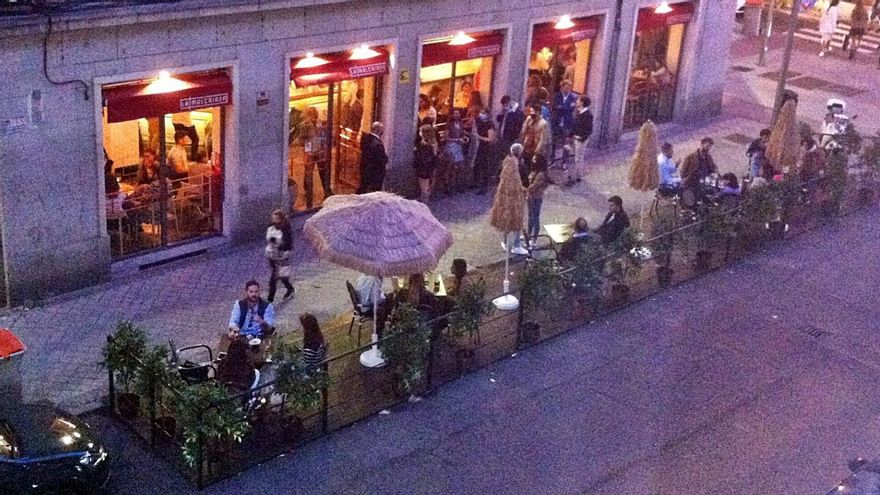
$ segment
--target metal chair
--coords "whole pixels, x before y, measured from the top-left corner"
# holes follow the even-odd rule
[[[205,344],[189,346],[177,349],[172,339],[169,339],[169,343],[171,366],[179,372],[182,379],[188,384],[194,384],[204,382],[209,380],[216,376],[216,369],[213,364],[214,362],[212,349]],[[190,351],[200,350],[204,350],[207,356],[207,360],[195,358],[193,359],[187,359],[184,355]]]
[[[556,260],[558,253],[558,247],[550,236],[543,234],[539,234],[534,241],[530,241],[527,243],[528,259],[549,259]]]
[[[364,323],[372,320],[374,316],[372,308],[362,311],[360,297],[352,284],[348,281],[346,281],[346,285],[353,308],[352,318],[348,330],[348,335],[350,336],[356,319],[358,323],[358,332],[357,345],[360,346],[361,342],[361,330]]]

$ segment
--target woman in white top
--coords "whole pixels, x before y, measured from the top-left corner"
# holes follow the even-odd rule
[[[830,52],[831,48],[831,42],[834,34],[837,28],[838,18],[839,13],[838,8],[839,0],[830,0],[829,6],[823,13],[819,22],[819,31],[821,35],[821,50],[819,54],[820,57],[824,57],[826,52]]]

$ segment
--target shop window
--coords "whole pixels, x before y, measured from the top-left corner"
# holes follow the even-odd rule
[[[574,20],[564,17],[561,21],[536,25],[533,30],[532,43],[529,62],[529,81],[526,100],[536,97],[540,88],[546,89],[548,101],[552,102],[558,92],[563,81],[572,82],[572,91],[578,94],[587,94],[593,40],[598,33],[600,22],[598,17],[579,18]]]
[[[635,129],[647,120],[658,122],[672,121],[680,68],[680,64],[686,27],[692,11],[691,3],[673,4],[671,13],[659,14],[652,9],[642,9],[639,14],[636,37],[634,42],[631,68],[624,114],[623,129]]]
[[[223,142],[224,105],[231,103],[231,83],[224,71],[176,76],[164,76],[152,81],[142,81],[104,87],[103,140],[107,230],[114,259],[218,233],[222,230]]]
[[[289,109],[289,185],[294,212],[300,212],[319,208],[330,194],[352,194],[358,190],[360,183],[360,140],[362,133],[369,132],[372,122],[379,120],[384,80],[389,64],[389,52],[383,48],[374,50],[363,46],[350,52],[306,56],[292,60]]]

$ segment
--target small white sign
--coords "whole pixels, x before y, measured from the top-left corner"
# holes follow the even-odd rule
[[[23,116],[21,117],[7,118],[0,120],[0,135],[9,135],[14,133],[23,132],[28,126],[28,117]]]

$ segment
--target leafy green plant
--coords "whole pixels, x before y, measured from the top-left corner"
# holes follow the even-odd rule
[[[776,219],[779,213],[779,204],[777,196],[771,188],[766,186],[751,187],[743,198],[741,205],[742,219],[747,224],[764,228],[765,224]]]
[[[523,269],[519,276],[518,282],[522,295],[523,310],[531,310],[536,309],[546,311],[552,311],[559,307],[564,298],[563,280],[557,271],[552,260],[531,260]]]
[[[239,402],[232,400],[232,396],[226,388],[213,382],[204,382],[184,387],[176,403],[176,414],[178,425],[180,425],[183,437],[182,454],[186,462],[191,466],[195,466],[198,461],[198,451],[200,438],[205,442],[203,449],[210,445],[230,441],[240,442],[249,430],[250,426]]]
[[[648,257],[644,250],[641,240],[643,236],[636,229],[629,227],[623,231],[615,242],[611,245],[611,251],[615,256],[609,259],[607,271],[608,277],[615,283],[622,284],[628,279],[638,274],[641,269],[644,262]]]
[[[490,314],[493,306],[491,302],[485,300],[486,294],[486,283],[481,279],[476,282],[466,286],[458,293],[455,299],[455,309],[449,317],[449,324],[448,328],[451,335],[459,337],[466,334],[471,342],[479,333],[482,318]]]
[[[607,253],[599,243],[586,243],[576,254],[569,269],[565,270],[566,281],[578,298],[584,298],[593,310],[597,310],[601,302],[603,275],[603,269]]]
[[[159,390],[163,387],[168,385],[170,376],[168,365],[168,355],[169,353],[167,345],[157,345],[145,352],[141,361],[142,366],[134,382],[134,388],[137,393],[143,397],[147,397]]]
[[[653,251],[653,256],[659,266],[669,267],[671,263],[671,258],[675,245],[680,235],[677,231],[679,224],[679,216],[675,210],[671,208],[664,208],[659,210],[657,215],[653,219],[651,233],[653,240],[650,245]]]
[[[323,367],[310,367],[304,362],[301,349],[290,343],[284,342],[277,347],[273,353],[273,358],[276,364],[276,390],[285,395],[285,403],[289,411],[294,415],[317,407],[320,403],[322,389],[328,385],[329,379]]]
[[[870,144],[864,148],[860,156],[861,161],[868,170],[876,176],[876,174],[880,174],[880,132],[876,137],[872,139]]]
[[[726,242],[733,232],[733,223],[724,212],[721,206],[706,204],[699,206],[693,217],[693,223],[684,231],[684,235],[687,240],[687,247],[697,251],[711,251],[720,247]]]
[[[832,152],[828,158],[825,171],[824,186],[830,198],[833,213],[837,212],[843,199],[847,184],[847,173],[846,169],[847,163],[847,156],[843,153],[836,153]]]
[[[106,342],[102,352],[102,360],[100,364],[104,368],[112,370],[123,392],[130,393],[135,378],[141,366],[141,362],[146,352],[146,332],[129,321],[123,321],[118,324],[112,337]]]
[[[406,392],[411,393],[417,388],[424,378],[426,373],[428,354],[430,350],[430,341],[431,329],[422,319],[417,309],[408,303],[404,303],[396,306],[392,313],[390,326],[385,336],[379,343],[379,348],[383,356],[398,377]]]

